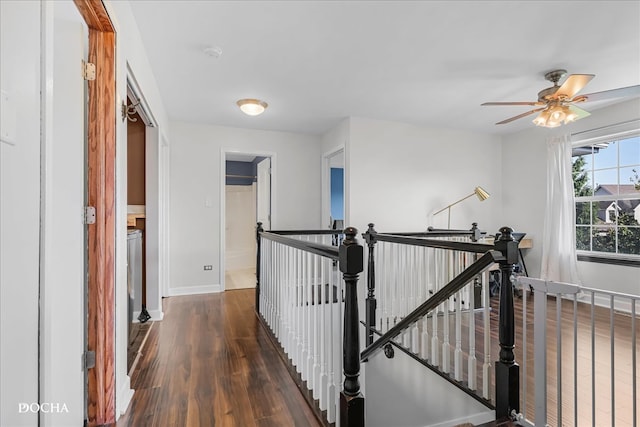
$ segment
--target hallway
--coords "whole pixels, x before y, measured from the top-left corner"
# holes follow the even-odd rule
[[[163,300],[165,316],[163,321],[154,323],[131,381],[135,393],[127,411],[115,425],[119,427],[156,426],[160,427],[237,426],[308,426],[315,427],[320,425],[306,403],[259,323],[254,312],[254,288],[221,293],[167,298]]]

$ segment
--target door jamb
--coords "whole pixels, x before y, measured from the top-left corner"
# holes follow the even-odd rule
[[[95,367],[88,370],[88,386],[87,421],[89,426],[115,423],[115,212],[116,82],[115,71],[115,30],[103,2],[95,0],[73,0],[89,29],[89,62],[96,64],[96,79],[88,82],[88,148],[87,152],[88,170],[87,177],[88,205],[96,207],[96,223],[88,226],[88,294],[87,298],[88,350],[95,352]]]

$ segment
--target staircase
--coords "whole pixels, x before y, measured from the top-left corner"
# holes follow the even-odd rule
[[[513,329],[494,331],[494,336],[499,336],[502,352],[492,349],[490,321],[492,316],[500,325],[514,313],[492,310],[489,298],[489,269],[499,267],[505,283],[510,282],[513,266],[517,261],[517,244],[508,228],[501,229],[501,238],[493,244],[478,242],[482,235],[474,224],[470,231],[430,230],[424,233],[377,233],[371,224],[364,236],[368,250],[365,278],[367,283],[364,320],[358,314],[358,295],[365,286],[357,287],[359,273],[363,271],[363,248],[357,242],[355,229],[345,229],[346,237],[339,248],[332,245],[336,231],[267,232],[258,227],[258,313],[282,349],[301,385],[309,389],[310,404],[317,407],[326,425],[395,427],[424,426],[448,427],[469,423],[479,425],[507,417],[517,408],[518,397],[512,398],[514,380],[517,395],[518,368],[513,359]],[[511,286],[504,296],[501,307],[513,307]]]

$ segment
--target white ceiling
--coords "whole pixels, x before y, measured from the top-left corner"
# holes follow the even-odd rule
[[[551,69],[564,68],[570,73],[596,75],[581,94],[640,84],[640,1],[203,1],[144,0],[130,1],[169,119],[229,126],[322,134],[349,116],[397,121],[421,125],[493,133],[512,133],[532,126],[535,115],[498,127],[493,123],[527,111],[528,107],[480,107],[484,101],[535,101],[540,90],[551,85],[542,75]],[[239,98],[258,98],[270,103],[266,112],[259,117],[244,116],[234,104]],[[203,49],[213,46],[223,49],[219,59],[206,55]],[[593,112],[606,103],[581,103],[583,109]]]

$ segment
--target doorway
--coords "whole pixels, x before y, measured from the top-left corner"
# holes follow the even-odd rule
[[[324,162],[323,173],[323,200],[322,198],[323,211],[322,215],[323,221],[330,229],[343,229],[345,217],[345,201],[344,192],[345,186],[344,149],[340,147],[327,153],[323,157]]]
[[[261,221],[265,229],[270,229],[271,213],[271,157],[266,155],[237,153],[225,153],[224,166],[225,173],[224,180],[224,232],[224,290],[254,288],[256,284],[256,271],[255,267],[256,253],[256,222]]]

